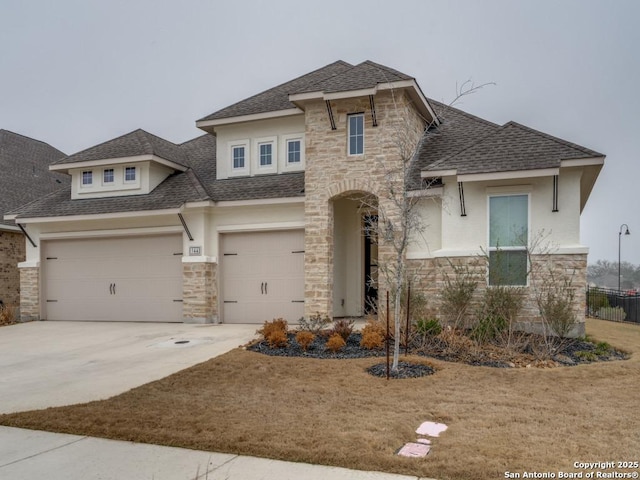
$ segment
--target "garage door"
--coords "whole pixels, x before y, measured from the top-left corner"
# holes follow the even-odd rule
[[[55,240],[43,242],[43,280],[44,318],[52,320],[127,321],[169,322],[182,321],[182,235],[69,240]]]
[[[258,323],[281,317],[295,324],[304,313],[304,231],[288,231],[223,234],[221,240],[221,265],[222,271],[223,321],[229,323]]]

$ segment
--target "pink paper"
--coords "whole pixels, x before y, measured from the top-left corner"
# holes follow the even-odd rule
[[[398,451],[398,455],[408,457],[425,457],[429,452],[431,447],[427,445],[420,443],[407,443]]]
[[[420,425],[416,431],[417,434],[422,435],[426,435],[434,437],[439,437],[439,434],[448,429],[447,425],[441,423],[431,422],[425,422]]]

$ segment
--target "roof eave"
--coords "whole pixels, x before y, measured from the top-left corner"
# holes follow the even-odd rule
[[[201,129],[209,133],[215,133],[215,127],[223,125],[242,123],[247,122],[277,118],[303,114],[305,112],[301,109],[297,107],[294,108],[265,112],[253,114],[227,117],[223,118],[208,120],[202,120],[196,121],[196,127]]]
[[[49,166],[49,171],[56,171],[66,173],[73,169],[125,164],[136,163],[146,161],[151,161],[182,172],[186,171],[188,167],[178,163],[168,160],[156,155],[148,155],[142,155],[126,157],[101,159],[81,162],[74,162],[54,164]]]

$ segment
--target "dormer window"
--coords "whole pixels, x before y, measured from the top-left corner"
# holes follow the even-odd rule
[[[364,152],[364,113],[349,115],[348,118],[348,155],[362,155]]]
[[[91,186],[93,183],[92,171],[83,171],[82,174],[82,186]]]
[[[110,168],[111,169],[104,169],[103,172],[103,184],[105,185],[109,185],[113,184],[115,180],[114,175],[114,169]]]
[[[260,143],[259,146],[259,163],[260,167],[270,167],[273,163],[273,143]]]
[[[294,140],[287,140],[287,164],[299,164],[301,161],[301,142],[298,138]]]
[[[245,146],[236,146],[232,148],[233,162],[233,169],[245,169]]]
[[[135,182],[137,178],[136,171],[136,167],[125,167],[125,174],[124,181],[127,182]]]

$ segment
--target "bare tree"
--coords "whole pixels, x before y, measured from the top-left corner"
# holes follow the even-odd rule
[[[419,153],[426,138],[439,130],[435,119],[424,119],[426,126],[419,142],[415,142],[409,120],[405,118],[405,123],[396,123],[394,134],[394,146],[397,160],[393,163],[380,161],[385,180],[380,192],[383,201],[378,200],[375,205],[368,203],[367,199],[361,200],[364,206],[378,211],[377,235],[380,243],[391,250],[391,254],[379,263],[379,271],[385,278],[387,286],[392,292],[393,317],[394,321],[394,342],[392,371],[397,371],[400,351],[402,293],[406,288],[408,277],[406,253],[412,239],[424,232],[427,226],[420,214],[418,206],[423,197],[420,191],[429,188],[429,184],[416,185],[414,178]],[[442,117],[446,120],[446,109],[454,106],[464,97],[475,93],[486,86],[495,84],[491,82],[476,86],[470,79],[456,87],[456,96],[446,107]],[[391,90],[394,108],[400,113],[395,91]]]

